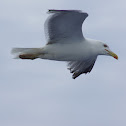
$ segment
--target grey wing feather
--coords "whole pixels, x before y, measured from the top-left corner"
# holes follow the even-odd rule
[[[73,73],[72,79],[73,78],[74,79],[78,77],[80,75],[85,73],[85,74],[91,71],[95,63],[97,57],[94,58],[90,60],[82,61],[70,61],[68,64],[68,68],[69,66],[68,70],[69,69],[71,73]]]
[[[51,14],[47,20],[46,19],[45,26],[45,31],[48,43],[47,44],[55,43],[60,42],[67,42],[71,41],[73,42],[78,41],[78,42],[83,40],[84,38],[82,32],[82,24],[84,20],[85,20],[88,15],[87,13],[84,13],[80,11],[74,10],[49,10],[48,12]]]

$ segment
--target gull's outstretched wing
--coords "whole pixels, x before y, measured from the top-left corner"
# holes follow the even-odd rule
[[[84,61],[70,61],[68,64],[68,69],[69,69],[71,73],[73,73],[72,79],[73,78],[74,79],[78,77],[80,75],[84,73],[86,74],[87,73],[91,71],[94,65],[97,58],[98,57],[94,57],[94,58]]]
[[[48,44],[63,42],[63,43],[66,42],[79,42],[83,40],[84,40],[83,34],[82,31],[82,24],[84,20],[85,20],[88,15],[87,13],[84,13],[80,11],[74,10],[49,10],[48,12],[51,14],[47,20],[46,19],[45,26],[45,32],[47,39]]]

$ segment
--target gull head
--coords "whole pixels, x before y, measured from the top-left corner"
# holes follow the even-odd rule
[[[106,55],[111,56],[116,59],[118,59],[118,56],[112,51],[110,49],[108,45],[104,43],[100,42],[99,46],[100,44],[100,54],[102,55]]]

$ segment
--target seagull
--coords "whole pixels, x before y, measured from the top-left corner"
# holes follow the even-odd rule
[[[88,14],[79,10],[58,10],[57,10],[52,9],[47,11],[50,15],[45,22],[44,27],[45,25],[45,34],[47,39],[47,43],[44,47],[38,48],[13,48],[12,51],[13,54],[16,54],[16,57],[20,59],[31,59],[31,60],[39,58],[42,59],[54,60],[59,61],[66,61],[68,64],[68,68],[73,75],[72,78],[74,79],[78,77],[79,75],[84,74],[91,72],[92,69],[99,54],[100,55],[105,55],[115,57],[113,58],[118,59],[118,57],[115,53],[111,51],[108,45],[98,40],[89,39],[84,37],[82,31],[82,25],[84,21],[88,16]]]

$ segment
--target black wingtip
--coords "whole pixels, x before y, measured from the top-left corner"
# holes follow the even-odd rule
[[[48,13],[51,13],[62,12],[66,13],[64,12],[76,12],[85,14],[85,16],[88,16],[88,13],[84,12],[83,12],[80,10],[60,10],[54,9],[50,9],[49,8]]]
[[[74,79],[75,79],[80,75],[83,73],[75,72],[72,77]]]

